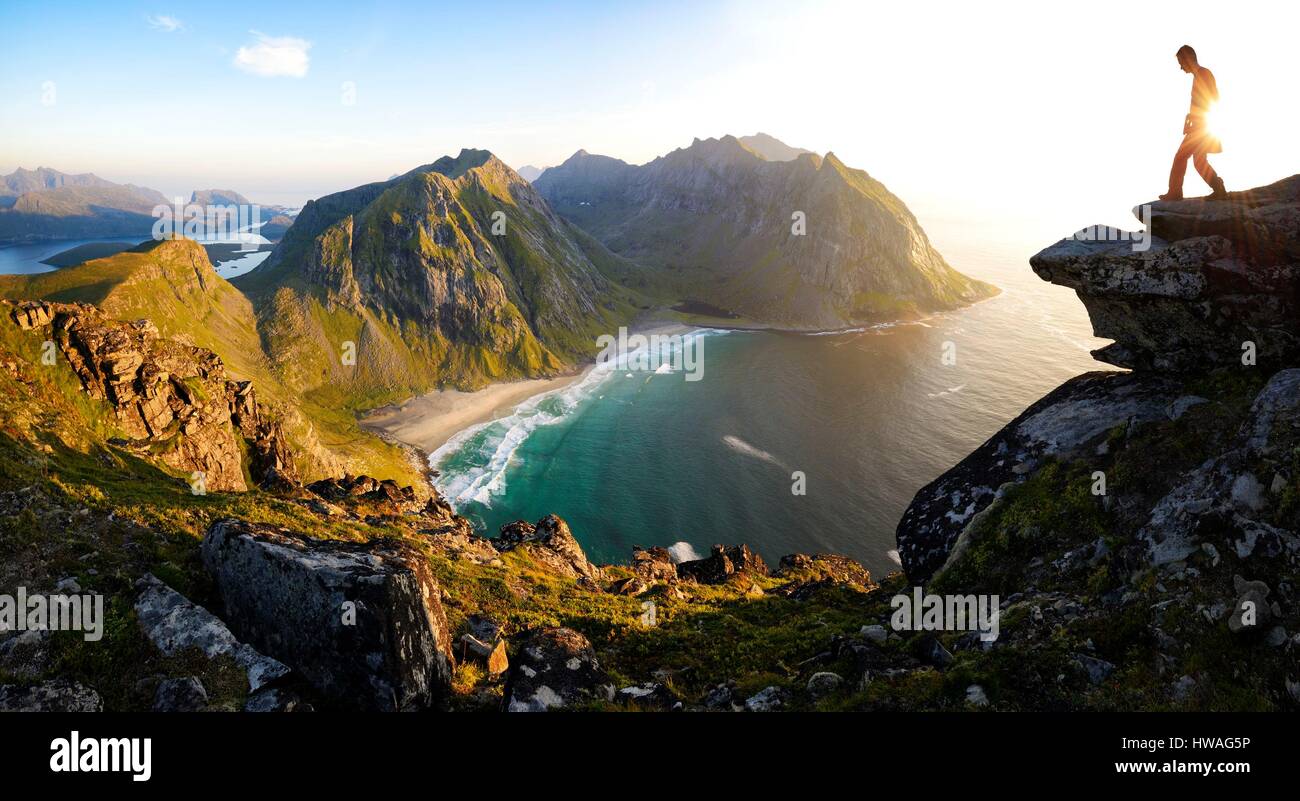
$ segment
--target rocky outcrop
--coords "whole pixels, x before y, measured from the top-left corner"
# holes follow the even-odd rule
[[[1157,503],[1138,535],[1148,547],[1152,564],[1163,565],[1184,560],[1201,550],[1207,541],[1214,548],[1226,545],[1242,560],[1252,556],[1275,557],[1285,554],[1300,558],[1300,532],[1275,525],[1267,520],[1277,502],[1275,495],[1294,481],[1294,449],[1300,445],[1300,369],[1279,370],[1256,397],[1236,439],[1228,449],[1185,475],[1179,485]]]
[[[163,338],[149,321],[122,322],[110,319],[92,305],[29,301],[5,302],[20,329],[48,332],[89,396],[109,404],[116,425],[128,436],[127,445],[182,474],[205,490],[247,490],[241,442],[247,440],[252,457],[248,468],[255,481],[268,486],[296,485],[298,476],[278,421],[258,404],[251,382],[230,380],[220,357],[211,351]]]
[[[615,687],[607,673],[603,670],[589,641],[581,634],[571,629],[559,627],[538,630],[528,634],[521,641],[515,663],[511,668],[504,693],[503,704],[507,712],[533,712],[568,708],[587,703],[614,700]]]
[[[557,516],[549,514],[534,526],[526,521],[516,521],[502,526],[499,536],[491,541],[499,552],[518,550],[530,556],[536,563],[553,572],[573,578],[597,582],[603,575],[603,571],[589,561],[566,522]]]
[[[1255,364],[1269,371],[1300,362],[1300,226],[1300,175],[1266,187],[1230,194],[1225,201],[1190,200],[1153,204],[1135,209],[1141,215],[1150,212],[1149,250],[1134,235],[1097,226],[1048,248],[1031,258],[1032,268],[1042,279],[1074,289],[1087,309],[1096,335],[1116,341],[1093,354],[1100,360],[1125,368],[1174,372],[1200,372],[1215,367]]]
[[[781,557],[778,568],[772,575],[777,578],[786,578],[800,584],[827,583],[852,587],[864,591],[876,587],[869,571],[857,561],[845,556],[836,554],[792,554]]]
[[[649,548],[634,547],[633,551],[631,568],[636,576],[646,582],[672,582],[678,579],[677,566],[668,550],[664,547],[656,546]]]
[[[423,555],[404,543],[363,544],[316,540],[284,529],[229,519],[216,522],[202,541],[202,558],[220,593],[227,622],[240,637],[291,667],[335,706],[368,710],[442,709],[448,703],[453,662],[451,636],[441,602],[441,591]]]
[[[706,584],[721,584],[736,575],[759,576],[767,576],[769,572],[767,565],[758,554],[749,549],[747,545],[742,544],[733,546],[713,545],[710,557],[682,562],[677,565],[678,576]]]
[[[1289,525],[1284,497],[1296,478],[1287,448],[1295,441],[1297,382],[1300,349],[1300,175],[1267,187],[1229,195],[1228,200],[1158,203],[1151,207],[1151,249],[1134,248],[1134,242],[1066,238],[1030,260],[1040,278],[1074,288],[1090,314],[1096,334],[1116,341],[1093,354],[1100,360],[1135,370],[1132,374],[1094,373],[1073,378],[1028,409],[960,463],[919,492],[900,520],[897,535],[903,566],[912,581],[929,580],[944,564],[959,561],[1008,489],[1035,476],[1049,464],[1090,464],[1088,471],[1106,467],[1130,441],[1141,441],[1149,428],[1157,440],[1179,433],[1173,423],[1188,415],[1197,419],[1195,439],[1182,450],[1206,454],[1199,463],[1172,472],[1157,455],[1144,478],[1095,495],[1108,512],[1131,524],[1143,550],[1135,566],[1177,566],[1202,549],[1229,547],[1239,554],[1294,552],[1297,540]],[[1105,548],[1089,548],[1094,563]]]

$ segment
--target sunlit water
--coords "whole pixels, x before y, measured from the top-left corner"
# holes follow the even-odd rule
[[[0,245],[0,274],[30,274],[50,272],[60,268],[42,262],[51,257],[85,244],[98,243],[125,243],[133,245],[139,244],[139,237],[112,238],[60,240],[31,243]],[[238,254],[232,258],[214,263],[214,269],[222,278],[230,279],[250,271],[270,255],[269,249],[245,254]]]
[[[1002,287],[1002,295],[970,308],[912,324],[830,335],[733,332],[703,332],[703,379],[597,369],[576,386],[523,404],[512,416],[463,432],[432,456],[444,495],[489,534],[510,520],[556,513],[567,519],[590,556],[599,561],[626,561],[633,545],[670,545],[684,541],[703,554],[712,543],[747,542],[770,561],[795,551],[847,553],[881,575],[897,567],[891,556],[897,520],[918,489],[949,468],[1038,398],[1075,374],[1102,368],[1087,352],[1105,342],[1093,338],[1085,313],[1072,292],[1040,281],[1028,267],[1028,257],[1047,242],[1016,242],[965,224],[930,222],[929,233],[953,267]],[[794,471],[806,475],[806,495],[792,493]],[[945,342],[954,344],[956,364],[944,365]]]

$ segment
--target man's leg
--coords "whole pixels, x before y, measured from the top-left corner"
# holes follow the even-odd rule
[[[1208,161],[1208,154],[1205,152],[1198,152],[1193,155],[1193,164],[1196,170],[1205,181],[1209,185],[1213,186],[1214,180],[1217,176],[1216,172]]]
[[[1168,194],[1161,198],[1180,199],[1182,195],[1182,190],[1186,169],[1187,160],[1193,155],[1192,137],[1186,136],[1175,154],[1169,177]]]

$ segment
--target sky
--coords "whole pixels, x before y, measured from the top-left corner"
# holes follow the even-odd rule
[[[173,197],[206,187],[235,189],[261,203],[293,203],[398,173],[467,147],[488,148],[514,167],[556,165],[580,148],[640,164],[702,137],[767,132],[790,144],[837,156],[883,181],[922,217],[952,215],[1057,237],[1090,223],[1124,224],[1131,207],[1163,191],[1187,106],[1191,78],[1178,69],[1173,52],[1188,42],[1215,73],[1224,98],[1217,112],[1226,150],[1214,159],[1230,190],[1263,184],[1300,172],[1294,55],[1300,4],[1275,2],[1175,3],[766,2],[327,2],[246,3],[1,1],[0,26],[6,33],[5,68],[0,74],[0,172],[40,165],[153,187]],[[1188,195],[1206,191],[1189,169]]]

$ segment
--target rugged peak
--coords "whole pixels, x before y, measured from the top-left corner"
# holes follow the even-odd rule
[[[1239,366],[1250,356],[1255,364],[1275,369],[1300,363],[1300,174],[1266,187],[1231,194],[1223,201],[1192,200],[1149,204],[1135,210],[1139,217],[1149,216],[1151,230],[1135,233],[1099,226],[1088,227],[1031,258],[1032,269],[1044,280],[1075,289],[1087,309],[1096,335],[1116,342],[1093,353],[1097,359],[1120,367],[1167,372],[1198,372],[1221,366]]]
[[[804,149],[793,147],[778,139],[768,134],[760,132],[753,135],[740,137],[739,141],[747,148],[756,153],[766,160],[775,162],[792,161],[812,152]]]
[[[686,158],[697,159],[712,164],[751,164],[763,161],[763,157],[747,147],[735,136],[726,135],[720,138],[711,138],[702,140],[697,137],[688,148],[680,149],[665,156],[663,160],[670,163]]]

